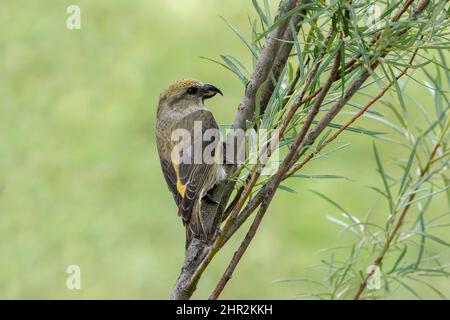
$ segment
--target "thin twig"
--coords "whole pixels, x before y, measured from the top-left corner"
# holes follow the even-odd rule
[[[233,256],[228,266],[211,295],[209,299],[217,299],[230,279],[236,267],[255,235],[258,228],[277,189],[279,184],[283,179],[284,174],[295,164],[297,152],[312,144],[337,114],[350,99],[360,88],[365,81],[369,78],[370,74],[368,70],[364,70],[352,83],[341,98],[336,103],[318,123],[312,130],[306,138],[305,137],[311,123],[309,116],[303,127],[307,130],[302,129],[288,154],[277,172],[268,183],[265,189],[264,197],[259,210],[243,241]],[[319,107],[329,90],[321,90],[318,96]],[[372,70],[376,69],[381,61],[377,59],[369,65]],[[331,86],[334,81],[333,77],[338,76],[334,73],[328,78],[327,85]],[[314,108],[311,108],[309,115],[313,115],[312,119],[315,117]],[[388,53],[386,52],[380,56],[383,57]],[[422,12],[427,6],[422,6]],[[419,6],[426,0],[422,0]],[[415,11],[416,15],[420,11]],[[320,95],[325,91],[325,95]]]
[[[319,108],[322,103],[332,84],[334,76],[338,72],[340,64],[340,54],[337,52],[332,70],[327,81],[319,95],[314,105],[310,109],[306,120],[301,131],[298,135],[289,153],[278,170],[269,183],[269,189],[273,192],[268,192],[265,197],[256,217],[251,226],[245,238],[231,260],[227,268],[219,281],[209,299],[217,299],[220,294],[231,277],[237,265],[254,237],[262,219],[284,175],[288,169],[291,161],[297,152],[299,147],[304,139],[309,128],[318,112]]]
[[[308,162],[329,143],[333,141],[354,122],[361,116],[392,87],[393,83],[392,83],[381,92],[378,97],[376,97],[357,113],[350,121],[345,124],[331,137],[325,141],[322,145],[318,146],[317,150],[306,157],[302,162],[293,164],[293,169],[283,178],[285,179],[289,177],[304,166]],[[231,237],[248,218],[255,209],[261,204],[266,189],[264,186],[247,205],[236,219],[236,220],[233,226],[225,237],[224,243],[226,243]],[[406,12],[411,3],[409,0],[394,17],[392,20],[393,22],[398,21],[401,16]],[[356,69],[360,65],[356,64],[357,58],[354,58],[345,66],[346,72],[350,72]],[[301,100],[300,105],[301,105],[315,98],[320,92],[322,88],[320,87],[311,95]],[[422,0],[417,7],[422,8],[421,11],[414,10],[416,16],[426,8],[424,4],[428,1]],[[373,42],[375,43],[379,37],[379,35],[377,35]],[[334,80],[337,81],[340,77],[339,73]],[[411,61],[412,62],[418,50],[416,50]],[[399,77],[404,75],[409,67]]]
[[[319,145],[315,151],[311,153],[300,162],[295,164],[282,179],[285,180],[301,169],[318,154],[330,143],[332,142],[351,125],[357,120],[371,107],[384,96],[394,84],[392,81],[388,86],[386,86],[383,90],[361,109],[348,121],[343,125],[329,138]],[[237,218],[235,224],[225,238],[225,243],[234,234],[247,219],[250,215],[261,203],[265,189],[263,187],[244,208]],[[402,73],[397,76],[397,80],[406,73],[406,71],[411,67],[407,67]]]
[[[390,248],[393,241],[397,235],[411,206],[413,201],[417,194],[418,187],[415,187],[411,193],[408,198],[405,206],[402,210],[400,215],[394,226],[393,230],[389,234],[381,252],[377,257],[372,264],[373,266],[370,272],[367,273],[363,280],[360,284],[355,294],[353,300],[359,300],[366,287],[369,280],[373,275],[376,269],[382,262],[386,254]],[[434,145],[429,155],[428,159],[424,168],[420,170],[420,174],[418,180],[422,179],[430,170],[434,159],[441,144],[444,136],[449,127],[450,122],[448,117],[447,123],[438,140]]]
[[[286,179],[299,170],[330,143],[334,141],[340,134],[346,130],[371,107],[386,94],[393,85],[403,76],[404,76],[411,67],[414,60],[417,54],[418,49],[416,49],[411,58],[409,62],[409,66],[404,69],[399,75],[397,75],[395,80],[391,82],[376,96],[368,103],[355,114],[352,118],[343,125],[330,137],[321,144],[317,148],[314,152],[308,155],[302,162],[296,163],[286,175],[285,178]]]

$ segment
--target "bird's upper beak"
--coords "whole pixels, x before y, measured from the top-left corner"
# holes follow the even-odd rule
[[[221,91],[216,87],[210,84],[205,84],[202,86],[203,100],[208,99],[213,97],[218,93],[221,95],[223,95]]]

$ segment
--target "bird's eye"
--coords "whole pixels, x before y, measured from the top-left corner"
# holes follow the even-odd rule
[[[189,89],[188,87],[187,93],[191,95],[194,95],[198,93],[198,88],[196,87],[190,87]]]

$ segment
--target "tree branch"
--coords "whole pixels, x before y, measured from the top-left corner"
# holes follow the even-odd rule
[[[220,204],[209,203],[204,206],[201,213],[205,219],[209,237],[205,243],[195,238],[187,249],[183,267],[171,294],[170,299],[189,299],[194,291],[201,276],[215,255],[253,212],[260,207],[243,241],[234,255],[210,298],[215,299],[220,295],[253,238],[281,182],[299,169],[327,144],[332,141],[358,118],[390,88],[391,84],[330,138],[313,153],[307,156],[300,164],[295,163],[313,143],[369,77],[371,72],[358,62],[359,56],[346,63],[344,70],[348,73],[362,69],[345,91],[341,97],[310,131],[310,129],[332,84],[341,77],[339,70],[341,57],[338,49],[333,66],[324,85],[305,98],[306,93],[310,86],[319,67],[324,53],[318,55],[302,88],[300,95],[296,98],[282,124],[278,140],[281,138],[300,106],[313,100],[305,121],[282,164],[274,175],[258,192],[253,198],[247,201],[258,179],[264,164],[258,165],[243,188],[239,192],[226,211],[229,215],[222,230],[219,235],[220,224],[224,221],[225,209],[234,189],[235,181],[231,179],[216,186],[211,196]],[[305,12],[295,5],[308,2],[299,0],[285,0],[280,2],[279,11],[274,28],[267,37],[253,73],[247,84],[244,96],[238,107],[238,111],[232,126],[233,129],[246,129],[247,123],[254,118],[257,91],[263,86],[260,103],[262,112],[266,107],[292,50],[294,35],[291,25],[297,33]],[[373,61],[367,68],[375,70],[389,51],[388,47],[380,55],[371,57]],[[421,0],[412,11],[412,19],[424,11],[430,2],[429,0]],[[390,21],[395,22],[407,11],[413,1],[408,0]],[[236,173],[236,161],[226,167],[230,178]],[[290,91],[292,94],[300,76],[298,71]],[[373,45],[382,37],[379,31],[372,42]],[[408,29],[402,29],[396,34],[400,36]],[[226,140],[229,146],[230,139],[229,135]],[[405,70],[400,76],[405,75]]]
[[[268,191],[265,196],[263,202],[257,215],[243,241],[231,260],[227,268],[210,297],[210,299],[217,299],[220,294],[231,277],[237,265],[254,237],[262,219],[284,175],[288,169],[291,161],[294,157],[310,126],[314,118],[317,114],[320,106],[329,90],[340,65],[340,54],[337,53],[331,73],[326,83],[320,93],[314,105],[310,108],[307,119],[301,131],[298,135],[294,144],[291,150],[284,160],[283,163],[277,172],[270,181]]]
[[[369,271],[361,282],[355,295],[353,299],[355,300],[359,300],[366,287],[369,280],[373,275],[375,273],[376,267],[380,266],[380,265],[391,246],[392,242],[397,235],[411,206],[411,205],[417,194],[417,186],[409,196],[407,200],[406,205],[401,212],[399,217],[394,226],[394,229],[390,232],[380,253],[373,263],[373,267],[370,272]],[[434,146],[430,153],[426,164],[424,169],[420,170],[420,174],[418,180],[422,179],[429,171],[437,152],[438,148],[440,147],[441,141],[438,141]],[[446,127],[448,130],[448,122]]]
[[[269,34],[259,57],[254,71],[247,84],[244,96],[240,104],[232,127],[235,129],[245,129],[247,123],[254,115],[256,93],[258,89],[267,79],[280,48],[280,41],[293,18],[291,17],[297,13],[294,9],[299,0],[282,0],[280,3],[278,16],[274,20],[285,19],[278,22],[277,27]],[[209,241],[206,243],[194,238],[189,247],[186,249],[185,258],[181,272],[174,286],[170,295],[170,299],[189,299],[195,290],[201,275],[212,258],[213,247]],[[225,208],[234,186],[234,181],[219,184],[212,192],[212,198],[220,204],[206,203],[202,208],[201,214],[205,222],[205,228],[209,236],[209,239],[214,240],[222,219],[223,212]],[[228,176],[232,176],[236,166],[232,165],[228,167]],[[291,16],[285,17],[290,12]]]
[[[371,73],[367,70],[363,70],[357,78],[352,83],[341,98],[336,103],[325,115],[311,131],[305,139],[305,136],[321,104],[333,82],[338,76],[338,65],[336,61],[331,74],[323,88],[321,88],[314,105],[310,110],[308,117],[303,126],[288,154],[277,172],[263,189],[264,191],[260,208],[250,228],[241,244],[233,256],[228,266],[211,295],[209,299],[217,299],[230,279],[237,265],[254,237],[259,226],[276,191],[286,172],[294,165],[301,153],[297,155],[298,151],[303,150],[308,146],[312,144],[332,120],[347,103],[369,77]],[[414,11],[413,18],[425,9],[429,1],[422,0],[418,5]],[[376,69],[380,63],[380,59],[376,59],[370,66],[372,70]],[[406,10],[404,6],[402,12],[397,16],[400,17]],[[380,58],[384,57],[387,53],[386,51]],[[338,63],[339,53],[336,58]]]

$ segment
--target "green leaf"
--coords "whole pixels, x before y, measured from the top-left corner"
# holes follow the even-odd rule
[[[270,23],[272,20],[271,16],[271,12],[269,2],[268,0],[264,0],[264,4],[265,14],[267,18],[267,19]]]
[[[230,55],[226,55],[226,57],[227,57],[237,64],[240,68],[242,70],[248,75],[251,73],[247,66],[235,57]]]
[[[368,130],[361,128],[352,127],[348,127],[344,129],[346,130],[345,131],[353,132],[367,135],[372,136],[376,136],[383,135],[386,133],[382,132]],[[334,123],[330,123],[326,126],[337,129],[341,129],[343,126],[339,124]],[[317,124],[318,121],[313,121],[314,124]]]
[[[235,27],[232,26],[224,17],[220,16],[222,19],[230,28],[244,43],[251,52],[254,57],[257,58],[258,56],[258,54],[255,47],[246,40]]]
[[[350,101],[346,104],[348,105],[355,108],[359,110],[362,110],[364,107],[365,106],[354,101]],[[365,111],[366,114],[373,114],[378,116],[382,118],[383,116],[383,114],[382,113],[375,110],[371,110],[370,108]]]
[[[336,202],[331,199],[323,194],[317,191],[313,190],[308,190],[311,192],[317,195],[325,200],[337,208],[342,212],[348,212],[345,209]]]
[[[404,246],[404,247],[394,264],[392,268],[388,273],[389,274],[395,272],[400,263],[403,259],[407,251],[408,247],[406,246]]]
[[[403,208],[406,206],[413,204],[433,196],[443,192],[449,189],[450,187],[450,186],[447,186],[439,190],[414,199],[404,204],[402,207]]]
[[[283,23],[292,16],[300,11],[309,7],[314,6],[314,4],[301,4],[299,5],[287,12],[283,15],[279,16],[275,22],[265,30],[261,33],[258,35],[256,39],[254,39],[253,43],[260,40],[265,37],[282,23]]]
[[[293,36],[294,42],[296,48],[296,52],[298,60],[300,73],[302,75],[304,75],[304,59],[300,43],[299,44],[297,33],[294,26],[292,22],[289,25]]]
[[[401,80],[396,80],[396,77],[392,69],[388,64],[388,67],[393,78],[393,80],[392,80],[396,89],[397,97],[402,109],[405,110],[407,109],[403,98],[404,93],[399,84],[399,81]]]
[[[256,18],[252,23],[249,19],[249,21],[251,25],[252,32],[251,37],[252,35],[252,42],[254,47],[256,47],[259,53],[262,47],[261,43],[259,41],[255,41],[255,40],[257,37],[258,32],[257,31],[257,26]],[[256,58],[253,54],[252,57],[252,67],[255,68],[257,63],[257,56]]]
[[[318,159],[326,156],[338,151],[347,147],[351,144],[350,143],[346,143],[346,144],[341,145],[329,151],[325,152],[321,152],[320,154],[316,155],[315,155],[314,159]]]
[[[439,290],[429,283],[420,279],[415,278],[411,277],[407,277],[410,279],[418,282],[426,286],[436,293],[441,299],[446,300],[447,300],[447,297],[441,292]]]
[[[265,80],[258,89],[255,96],[255,118],[254,120],[258,128],[259,128],[260,124],[261,110],[261,98],[263,90],[266,84],[267,80]]]
[[[241,82],[245,85],[247,82],[246,78],[243,74],[234,64],[229,58],[221,55],[221,58],[225,61],[226,59],[227,63],[226,64],[211,58],[200,56],[201,59],[204,59],[217,64],[225,68],[230,71],[236,75],[237,75]]]
[[[280,184],[278,188],[281,190],[291,193],[295,193],[294,194],[298,192],[293,189],[284,185],[282,185]]]
[[[407,133],[402,129],[397,126],[388,120],[382,117],[376,115],[365,113],[363,116],[363,117],[371,119],[381,123],[391,128],[403,136],[407,136]],[[357,113],[355,112],[345,112],[352,115],[354,115]]]
[[[443,174],[441,175],[445,185],[450,185],[450,179],[445,176],[447,175]],[[447,197],[447,201],[449,208],[450,206],[450,189],[447,189],[447,193],[446,191]]]
[[[422,235],[420,241],[419,252],[414,266],[416,270],[419,267],[422,260],[423,254],[425,249],[425,245],[426,237]],[[420,229],[422,234],[425,234],[425,228],[424,215],[425,209],[422,209],[419,216],[419,223]],[[432,198],[429,198],[428,204],[430,203]]]
[[[404,173],[402,178],[398,195],[399,198],[401,198],[406,190],[408,178],[410,173],[413,162],[417,152],[417,148],[421,139],[421,137],[417,138],[412,149],[406,166],[404,169]]]
[[[447,247],[450,247],[450,243],[445,240],[438,237],[430,234],[427,234],[417,233],[420,234],[427,238]]]
[[[269,26],[269,22],[267,17],[264,12],[259,5],[258,1],[256,0],[252,0],[253,5],[259,16],[262,24],[263,26],[263,28]]]
[[[353,234],[359,238],[361,238],[361,236],[358,231],[354,228],[354,225],[351,225],[330,215],[325,215],[326,219],[331,222],[340,226],[344,227],[344,230],[342,231],[346,231],[348,230],[353,233]]]
[[[324,174],[294,174],[290,177],[306,178],[313,179],[343,179],[350,180],[348,177],[336,175]]]
[[[408,129],[406,128],[408,127],[406,122],[407,118],[399,112],[397,108],[390,102],[389,101],[381,100],[381,104],[382,103],[390,109],[396,118],[400,123],[404,129]]]
[[[245,85],[248,81],[246,77],[242,72],[236,65],[233,61],[233,60],[229,58],[230,57],[224,55],[220,55],[220,56],[234,74],[238,76],[238,77],[244,85]]]
[[[306,278],[290,278],[286,279],[279,279],[271,281],[274,283],[295,282],[305,282],[317,285],[327,289],[328,287],[322,283],[323,282],[313,280]]]
[[[418,293],[411,287],[404,282],[400,280],[399,279],[394,277],[389,277],[392,279],[397,282],[402,286],[412,293],[415,296],[419,299],[422,300],[422,299]]]
[[[392,215],[394,212],[394,203],[389,185],[386,178],[387,176],[385,173],[379,154],[375,143],[373,143],[373,149],[378,170],[379,173],[382,179],[383,183],[385,189],[389,204],[390,212]]]
[[[388,199],[388,198],[387,194],[378,188],[377,188],[373,186],[365,186],[371,189],[385,198]]]
[[[273,93],[268,102],[266,109],[264,113],[261,127],[267,129],[273,128],[276,119],[281,107],[282,97],[284,97],[289,89],[287,85],[285,89],[281,87],[283,83],[286,72],[286,67],[282,73],[273,91]],[[274,81],[273,76],[272,79],[268,79],[265,81]]]
[[[440,50],[439,48],[438,52],[441,60],[441,64],[446,70],[450,70],[447,66],[446,56],[441,48]],[[445,74],[447,78],[447,82],[450,83],[450,72],[446,72]]]
[[[320,140],[317,144],[318,146],[322,146],[328,138],[332,132],[331,128],[330,130],[327,130],[325,134],[322,135]]]
[[[341,84],[341,97],[344,96],[345,88],[346,75],[345,74],[345,64],[346,66],[345,60],[346,62],[345,56],[346,58],[345,51],[345,43],[343,40],[341,43],[340,49],[340,53],[338,53],[342,56],[340,58],[341,64],[340,68]],[[344,17],[344,21],[346,21],[346,20]]]

